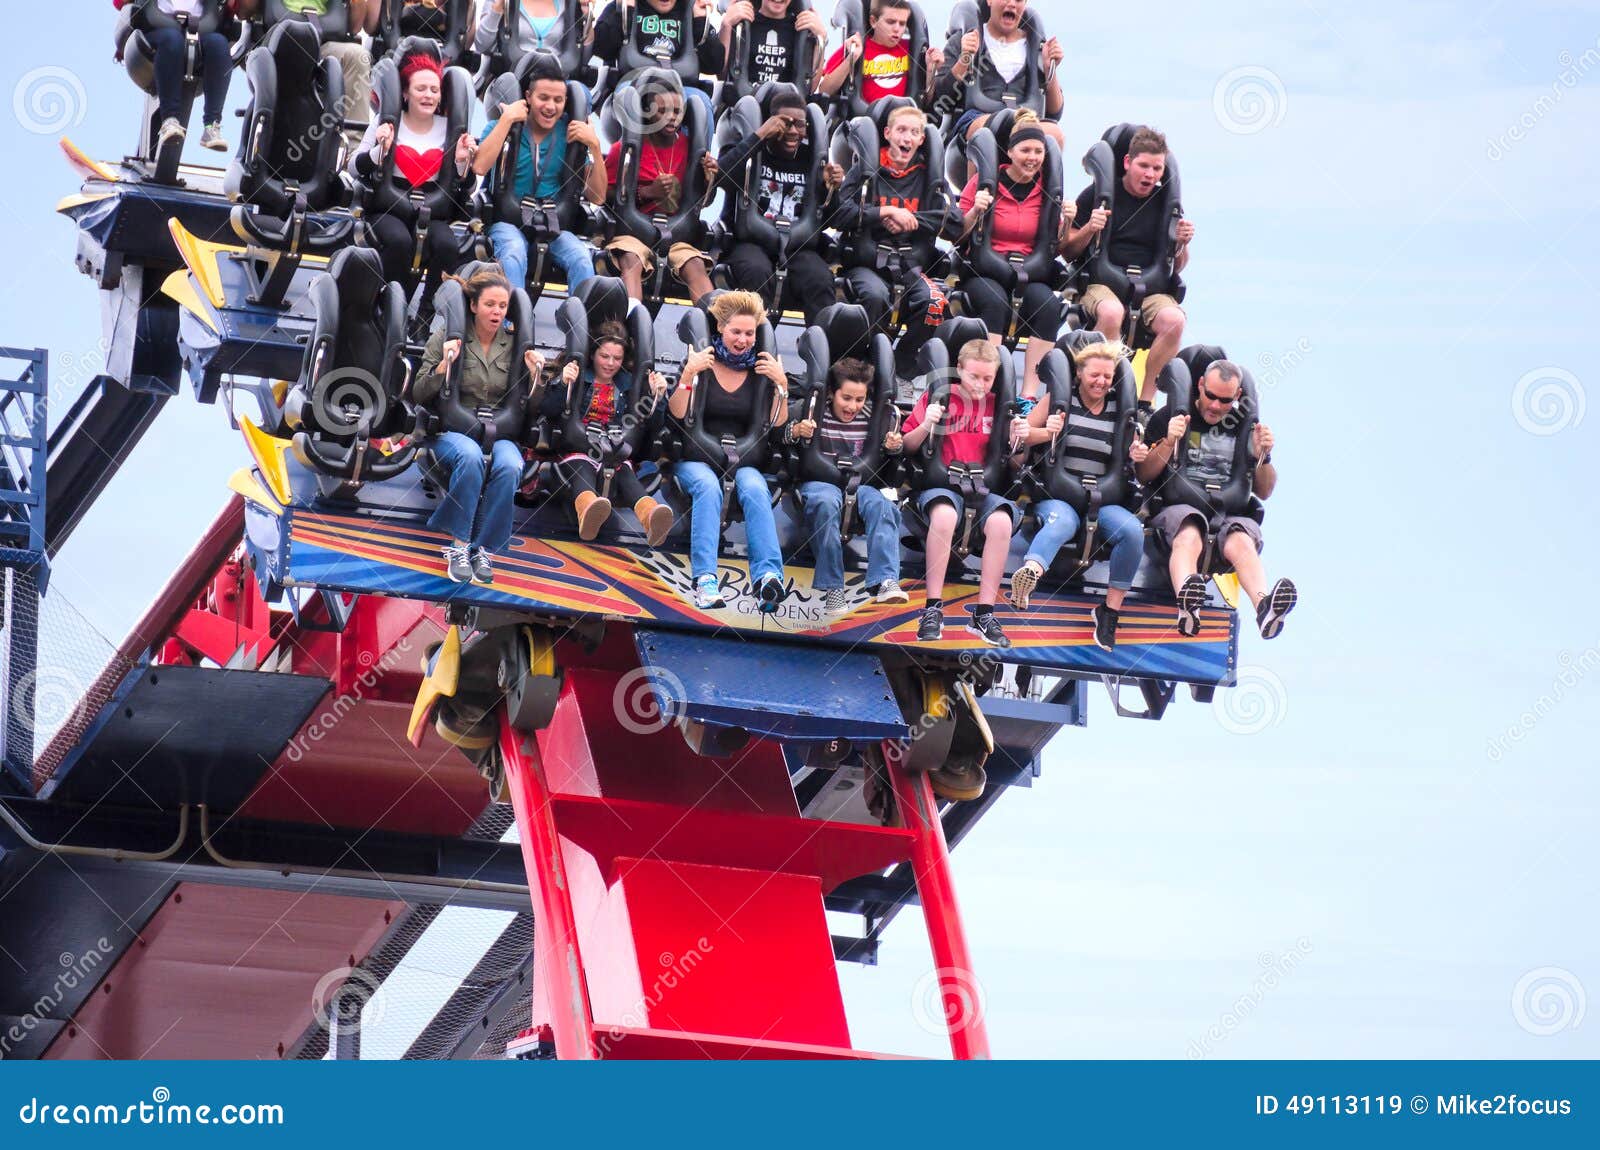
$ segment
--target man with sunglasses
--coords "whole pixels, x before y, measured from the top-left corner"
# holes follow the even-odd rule
[[[834,194],[844,177],[843,168],[830,162],[823,166],[823,188],[809,188],[811,160],[804,145],[824,147],[822,140],[808,140],[808,121],[805,98],[793,84],[774,84],[768,102],[768,116],[754,135],[736,141],[718,156],[719,177],[728,196],[738,195],[745,184],[744,163],[752,165],[748,186],[755,207],[783,233],[803,215],[808,196],[823,196],[822,216],[815,232],[799,249],[788,251],[783,301],[774,300],[775,266],[781,253],[738,234],[736,215],[734,243],[727,260],[733,285],[759,292],[769,305],[777,304],[802,310],[807,324],[814,322],[817,311],[835,299],[834,274],[816,248],[835,203]]]
[[[1184,465],[1185,476],[1198,486],[1226,487],[1233,479],[1239,421],[1232,417],[1241,395],[1242,373],[1235,363],[1217,359],[1196,383],[1192,403],[1197,420],[1170,405],[1152,417],[1144,435],[1150,451],[1136,467],[1138,479],[1159,497],[1161,479],[1186,436],[1189,448]],[[1279,579],[1269,590],[1260,556],[1263,540],[1259,522],[1248,515],[1229,515],[1223,520],[1216,540],[1223,562],[1214,564],[1217,570],[1233,569],[1255,609],[1260,632],[1265,639],[1275,638],[1296,601],[1298,592],[1290,579]],[[1178,601],[1180,634],[1192,635],[1198,632],[1198,611],[1205,602],[1207,577],[1198,573],[1208,515],[1205,510],[1188,504],[1166,503],[1149,521],[1170,552],[1169,571]],[[1248,451],[1253,464],[1252,490],[1262,499],[1270,497],[1278,476],[1272,461],[1273,435],[1266,423],[1255,423]]]

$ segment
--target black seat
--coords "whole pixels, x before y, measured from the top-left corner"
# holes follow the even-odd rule
[[[458,386],[464,358],[458,356],[447,373],[437,398],[427,407],[416,412],[416,433],[427,437],[451,430],[468,436],[488,453],[495,442],[504,438],[520,443],[527,423],[534,382],[530,380],[524,354],[533,347],[533,305],[525,290],[513,286],[504,323],[512,336],[511,387],[494,411],[478,411],[463,405]],[[440,287],[435,299],[436,312],[435,331],[443,329],[445,340],[472,338],[472,318],[461,283],[490,265],[470,261]]]
[[[1046,159],[1039,176],[1044,198],[1031,251],[1001,255],[992,249],[993,209],[981,215],[962,248],[962,263],[965,269],[997,284],[1011,296],[1011,322],[1003,340],[1010,345],[1014,340],[1022,293],[1030,283],[1058,284],[1063,268],[1055,255],[1064,195],[1064,173],[1060,150],[1053,138],[1045,136]],[[977,187],[996,195],[1015,120],[1015,112],[1009,109],[995,113],[968,143],[967,154],[977,178]]]
[[[246,59],[245,70],[252,93],[239,155],[229,167],[225,186],[230,198],[240,201],[230,213],[233,232],[253,248],[251,302],[279,307],[304,254],[325,256],[347,244],[355,222],[349,217],[312,224],[307,215],[337,207],[344,191],[339,172],[341,137],[337,124],[344,97],[340,61],[320,56],[320,36],[314,23],[288,20],[272,28]]]
[[[175,183],[181,159],[182,141],[174,141],[158,153],[157,146],[161,121],[157,96],[155,51],[149,35],[159,28],[178,28],[186,34],[185,69],[178,118],[187,128],[194,101],[200,90],[202,63],[197,39],[199,35],[226,30],[227,22],[220,0],[203,0],[199,17],[194,20],[161,12],[155,0],[135,0],[119,13],[117,39],[123,46],[123,61],[129,76],[147,95],[146,112],[141,128],[139,155],[154,166],[149,176],[154,182]],[[235,48],[237,53],[249,44],[242,34]]]
[[[681,241],[703,248],[705,227],[700,218],[700,207],[706,197],[707,183],[699,158],[709,150],[711,134],[703,102],[685,97],[683,129],[687,134],[689,160],[677,212],[646,215],[637,200],[639,158],[646,128],[640,93],[646,89],[683,93],[681,80],[675,72],[662,68],[651,68],[619,93],[616,98],[621,147],[612,216],[611,234],[628,233],[653,250],[656,273],[645,291],[646,299],[659,302],[663,297],[667,270],[667,254],[673,244]]]
[[[513,71],[525,76],[524,66],[529,52],[518,52],[517,45],[523,16],[520,4],[507,0],[491,46],[483,55],[476,81],[480,92],[486,92],[500,76]],[[587,29],[585,21],[568,19],[566,14],[577,6],[571,0],[558,5],[562,13],[559,23],[560,35],[556,40],[546,42],[532,51],[554,54],[560,62],[563,74],[573,81],[579,80],[589,56],[589,51],[584,39]],[[597,2],[587,10],[587,18],[592,21]]]
[[[909,65],[905,98],[919,104],[933,79],[926,71],[926,50],[930,43],[927,19],[920,5],[913,1],[907,28],[906,44],[909,52]],[[869,114],[873,109],[861,95],[865,54],[864,50],[851,66],[849,75],[833,100],[830,118],[834,124],[841,124],[853,118]],[[870,35],[865,16],[871,0],[839,0],[830,22],[841,29],[841,41],[858,34],[864,44]]]
[[[1066,469],[1060,448],[1065,435],[1033,448],[1023,473],[1023,488],[1035,503],[1051,498],[1067,503],[1077,513],[1081,525],[1078,537],[1081,544],[1073,564],[1075,572],[1088,566],[1098,546],[1099,509],[1103,506],[1124,504],[1134,492],[1128,455],[1136,430],[1136,383],[1131,362],[1125,357],[1118,362],[1106,402],[1115,408],[1117,420],[1112,442],[1112,469],[1102,477],[1084,477]],[[1068,414],[1077,385],[1076,367],[1072,354],[1087,344],[1105,342],[1101,332],[1079,330],[1063,333],[1038,368],[1052,413]],[[1067,548],[1063,548],[1057,558],[1068,558]]]
[[[405,358],[405,299],[400,285],[384,282],[380,258],[371,249],[345,248],[333,257],[326,272],[313,281],[307,295],[315,319],[301,374],[286,398],[283,418],[293,432],[292,449],[300,461],[331,482],[323,485],[330,491],[362,482],[386,480],[401,473],[412,463],[412,448],[384,455],[373,441],[402,434],[412,423],[404,405],[411,369]]]
[[[1176,267],[1178,225],[1183,217],[1180,176],[1175,156],[1167,153],[1163,178],[1146,210],[1156,210],[1166,225],[1158,231],[1156,256],[1150,268],[1126,268],[1110,260],[1108,235],[1102,230],[1074,267],[1074,281],[1079,290],[1096,283],[1106,286],[1124,303],[1127,312],[1122,338],[1131,348],[1148,346],[1151,334],[1141,329],[1139,321],[1142,302],[1148,295],[1168,294],[1181,303],[1187,290]],[[1093,183],[1094,207],[1110,207],[1114,204],[1116,184],[1122,179],[1129,145],[1140,125],[1124,123],[1109,128],[1084,156],[1083,164]],[[1084,317],[1074,312],[1072,320],[1081,323]]]
[[[900,413],[895,404],[896,383],[893,348],[885,334],[873,331],[865,309],[856,304],[836,303],[825,307],[800,338],[799,353],[806,368],[793,418],[820,422],[828,405],[828,378],[832,365],[847,357],[866,361],[874,370],[865,446],[860,458],[843,459],[822,449],[820,434],[790,448],[790,474],[796,484],[818,480],[836,485],[845,493],[840,522],[841,537],[847,541],[857,528],[854,512],[860,486],[885,487],[897,485],[901,461],[883,450],[884,437],[899,426]]]
[[[1254,472],[1249,449],[1259,415],[1259,392],[1250,370],[1240,365],[1240,394],[1221,425],[1235,436],[1233,464],[1230,479],[1225,486],[1199,485],[1184,474],[1190,455],[1189,435],[1180,440],[1174,462],[1145,492],[1145,499],[1165,505],[1184,504],[1195,507],[1207,515],[1205,544],[1198,570],[1205,575],[1212,571],[1222,522],[1227,516],[1260,516],[1260,502],[1253,492]],[[1214,345],[1192,345],[1181,350],[1162,373],[1159,381],[1171,411],[1188,415],[1191,430],[1202,424],[1194,404],[1200,379],[1214,362],[1228,357],[1221,347]]]
[[[981,466],[965,467],[947,465],[943,460],[942,446],[947,420],[931,431],[917,452],[907,458],[907,482],[913,493],[942,488],[956,491],[963,497],[964,513],[953,543],[957,559],[982,552],[984,534],[974,531],[985,493],[1005,495],[1012,486],[1010,422],[1016,411],[1012,360],[1002,353],[992,390],[994,417],[986,456]],[[951,391],[958,385],[957,358],[961,347],[971,340],[987,340],[988,333],[982,322],[972,317],[959,317],[945,321],[919,352],[918,373],[930,403],[936,402],[948,408]],[[916,539],[926,539],[927,520],[912,503],[904,520]]]
[[[439,8],[405,7],[401,0],[384,0],[383,9],[372,45],[372,53],[375,60],[393,54],[396,47],[412,37],[430,39],[438,46],[441,59],[448,65],[466,66],[473,63],[468,43],[472,32],[469,19],[474,0],[447,0]]]
[[[268,32],[283,24],[290,23],[308,24],[315,28],[322,44],[332,41],[354,41],[359,39],[360,29],[351,29],[348,0],[326,0],[326,11],[322,13],[306,10],[302,11],[289,8],[283,0],[262,0],[259,19]]]
[[[824,185],[823,170],[827,160],[827,137],[821,110],[816,104],[806,103],[807,137],[796,158],[808,167],[804,200],[794,220],[773,221],[765,216],[754,184],[760,147],[735,169],[719,170],[719,179],[729,191],[725,194],[721,216],[713,230],[714,246],[724,258],[734,243],[748,242],[759,245],[774,261],[774,288],[769,316],[774,322],[781,316],[789,253],[801,251],[817,240],[823,224]],[[770,113],[771,101],[778,84],[767,84],[752,95],[742,98],[720,118],[717,133],[718,153],[722,153],[739,141],[754,135]],[[718,269],[725,280],[730,273],[724,265]]]
[[[563,150],[561,189],[555,200],[515,196],[513,179],[527,136],[524,130],[509,131],[500,154],[484,185],[491,215],[495,221],[511,223],[521,229],[528,243],[528,268],[526,288],[536,302],[551,271],[561,270],[549,260],[549,244],[564,230],[585,238],[594,232],[601,214],[599,208],[589,203],[585,191],[589,158],[587,147],[579,142],[568,142]],[[496,77],[484,97],[488,120],[497,120],[504,105],[522,98],[530,73],[542,55],[549,59],[550,53],[528,52],[512,71]],[[566,113],[573,122],[587,122],[590,112],[589,94],[582,84],[568,78]]]
[[[727,60],[720,93],[722,106],[730,107],[747,96],[755,95],[762,84],[751,73],[751,47],[749,38],[753,30],[752,22],[745,21],[735,28],[728,47]],[[813,33],[805,32],[797,35],[793,51],[785,74],[765,81],[794,84],[802,93],[810,94],[815,81],[817,37]],[[790,0],[787,12],[790,18],[814,9],[811,0]],[[725,13],[731,0],[720,0],[719,9]],[[759,2],[754,6],[759,10]]]

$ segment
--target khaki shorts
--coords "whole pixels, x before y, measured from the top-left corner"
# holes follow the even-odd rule
[[[1111,289],[1101,284],[1092,284],[1079,296],[1078,303],[1092,324],[1102,303],[1118,298]],[[1141,307],[1140,324],[1144,327],[1151,327],[1161,311],[1168,308],[1182,310],[1176,299],[1165,293],[1146,296]]]
[[[633,255],[641,261],[646,276],[654,270],[654,251],[633,235],[622,235],[615,238],[604,246],[608,252],[625,252]],[[703,252],[690,244],[679,242],[672,245],[668,253],[668,266],[673,275],[681,278],[681,270],[688,261],[696,258],[706,261],[709,270],[709,260]]]

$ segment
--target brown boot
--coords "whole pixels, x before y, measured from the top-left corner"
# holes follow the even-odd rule
[[[659,546],[670,531],[674,522],[674,513],[670,507],[645,495],[634,506],[634,511],[646,535],[646,544],[651,547]]]
[[[580,539],[587,541],[595,539],[600,529],[609,517],[612,509],[610,501],[586,490],[576,497],[575,503]]]

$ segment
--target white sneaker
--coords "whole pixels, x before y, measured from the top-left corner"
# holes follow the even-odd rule
[[[878,587],[876,595],[876,602],[886,604],[904,604],[910,601],[907,593],[894,578],[883,581]]]
[[[697,609],[704,610],[720,609],[727,605],[720,592],[719,582],[715,576],[704,576],[695,584],[694,599],[694,604]]]
[[[825,616],[838,616],[846,613],[847,605],[844,589],[840,588],[826,590],[824,600],[823,609]]]
[[[168,117],[162,123],[158,133],[157,144],[157,151],[164,150],[170,141],[175,139],[181,143],[186,136],[186,128],[174,117]]]
[[[200,141],[202,147],[217,151],[226,151],[229,146],[223,135],[220,123],[205,124]]]

